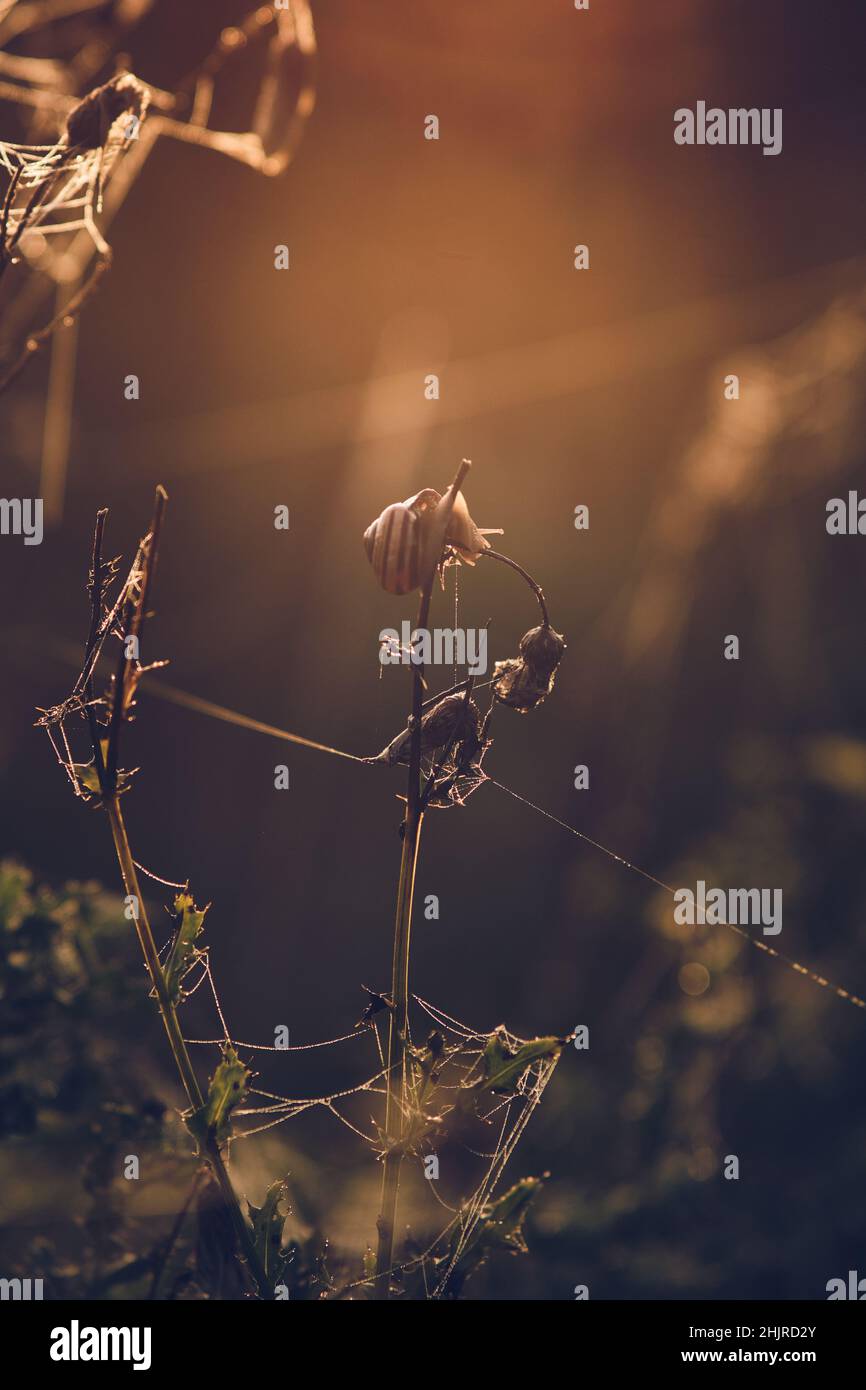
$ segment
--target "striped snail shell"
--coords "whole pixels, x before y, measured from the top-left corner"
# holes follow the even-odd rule
[[[421,527],[417,513],[406,502],[389,505],[364,533],[364,545],[378,581],[387,592],[403,596],[419,586],[420,580]]]

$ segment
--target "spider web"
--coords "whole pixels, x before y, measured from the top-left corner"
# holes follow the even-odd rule
[[[487,1212],[488,1206],[515,1148],[540,1101],[559,1060],[559,1053],[527,1064],[515,1085],[514,1093],[504,1097],[488,1093],[478,1084],[485,1051],[494,1035],[511,1055],[531,1042],[501,1026],[492,1033],[479,1032],[417,995],[412,997],[445,1040],[446,1058],[436,1091],[471,1094],[479,1100],[473,1116],[488,1139],[491,1129],[495,1135],[493,1149],[482,1153],[459,1140],[471,1155],[487,1161],[470,1194],[455,1211],[437,1195],[432,1182],[426,1184],[435,1199],[453,1214],[421,1253],[392,1265],[388,1276],[420,1268],[431,1299],[445,1297],[462,1259]],[[285,1053],[304,1052],[373,1036],[381,1066],[376,1072],[352,1086],[313,1097],[294,1097],[251,1085],[247,1093],[264,1103],[238,1106],[233,1112],[235,1118],[261,1122],[234,1131],[231,1142],[249,1138],[318,1108],[326,1110],[381,1157],[384,1151],[382,1135],[369,1135],[342,1112],[342,1105],[359,1096],[386,1094],[387,1071],[378,1032],[374,1022],[332,1039],[283,1047],[233,1038],[227,1025],[207,960],[203,961],[201,977],[184,996],[188,998],[207,980],[223,1029],[222,1038],[185,1038],[186,1045],[243,1048],[252,1052]],[[371,1275],[343,1285],[338,1294],[374,1284],[376,1276]],[[427,1148],[436,1142],[423,1135]]]
[[[29,146],[0,141],[0,164],[8,178],[6,205],[4,209],[2,251],[11,264],[16,264],[16,250],[58,282],[77,279],[91,253],[108,256],[109,248],[97,225],[96,216],[102,209],[102,189],[109,179],[119,155],[128,148],[146,111],[149,98],[146,89],[132,80],[129,84],[130,99],[136,96],[141,103],[142,115],[119,114],[109,125],[100,146],[83,150],[63,143],[47,146]],[[61,253],[49,250],[44,238],[84,231],[92,244],[86,257],[70,257],[68,247]]]
[[[151,7],[150,0],[129,0],[119,6],[103,0],[51,0],[19,5],[0,2],[0,100],[16,105],[31,136],[44,137],[37,144],[0,140],[0,277],[6,278],[0,392],[10,386],[38,350],[52,339],[52,363],[45,414],[41,490],[49,523],[58,520],[62,510],[74,384],[75,342],[70,330],[86,300],[95,292],[112,258],[107,232],[160,137],[168,137],[225,155],[268,177],[279,175],[293,159],[315,103],[315,33],[309,0],[289,0],[286,10],[261,5],[222,31],[210,52],[174,92],[162,91],[128,75],[128,83],[140,94],[135,110],[102,125],[90,148],[76,148],[70,129],[85,107],[123,78],[120,73],[92,91],[91,84],[108,57],[104,40],[87,29],[111,16],[117,43]],[[261,70],[248,131],[228,131],[213,125],[215,99],[223,73],[249,52],[260,57]],[[62,50],[63,22],[71,17],[83,28],[70,53],[51,59],[1,51],[46,29]],[[36,275],[4,277],[8,265],[22,266]],[[54,314],[46,317],[45,300],[54,293]]]
[[[510,1093],[504,1097],[484,1090],[481,1065],[493,1037],[512,1056],[531,1043],[501,1025],[491,1034],[477,1031],[416,994],[412,998],[435,1027],[435,1034],[443,1039],[443,1059],[435,1090],[455,1097],[454,1104],[443,1106],[443,1125],[418,1137],[425,1147],[433,1147],[436,1133],[450,1139],[444,1120],[457,1111],[457,1094],[471,1095],[474,1101],[473,1116],[483,1135],[495,1134],[494,1148],[483,1153],[458,1139],[467,1152],[487,1162],[471,1193],[455,1211],[437,1195],[433,1181],[426,1184],[434,1198],[453,1215],[421,1254],[392,1265],[388,1276],[420,1268],[430,1299],[444,1298],[467,1249],[487,1213],[489,1203],[518,1142],[537,1107],[558,1063],[560,1052],[527,1064]],[[183,1039],[188,1046],[247,1049],[252,1053],[299,1053],[373,1037],[380,1065],[374,1073],[352,1086],[316,1096],[296,1097],[251,1085],[246,1092],[258,1102],[233,1109],[234,1118],[253,1122],[233,1131],[230,1143],[253,1137],[318,1108],[327,1111],[382,1158],[387,1142],[381,1132],[371,1135],[343,1113],[343,1105],[360,1096],[385,1095],[388,1070],[375,1020],[331,1039],[284,1046],[242,1040],[232,1036],[216,988],[207,951],[202,950],[188,972],[200,968],[199,978],[182,995],[186,1000],[207,982],[222,1029],[222,1037]],[[417,1073],[404,1112],[409,1123],[417,1113]],[[337,1293],[375,1284],[374,1275],[345,1284]],[[170,936],[159,952],[162,957],[173,943]]]
[[[450,1237],[449,1250],[443,1258],[430,1297],[437,1298],[444,1296],[466,1250],[485,1215],[488,1204],[503,1175],[506,1165],[540,1101],[558,1063],[560,1054],[558,1050],[554,1055],[534,1061],[524,1070],[515,1088],[515,1093],[504,1100],[492,1098],[486,1110],[478,1114],[483,1125],[493,1126],[499,1113],[502,1118],[493,1152],[487,1155],[489,1162],[470,1197],[463,1202],[452,1220],[422,1257],[422,1262],[426,1262],[445,1238]],[[470,1063],[462,1079],[464,1087],[479,1065],[492,1035],[477,1032],[415,994],[415,1001],[444,1033],[459,1040],[458,1045]],[[501,1026],[496,1032],[507,1050],[513,1054],[528,1042]]]
[[[0,217],[0,277],[9,268],[25,264],[57,285],[57,314],[40,328],[27,334],[23,345],[0,378],[0,392],[13,382],[30,359],[61,325],[69,327],[109,266],[112,252],[99,226],[104,191],[121,156],[127,151],[148,111],[149,91],[129,74],[107,83],[91,106],[82,103],[86,124],[92,110],[104,100],[111,103],[109,115],[100,114],[96,136],[82,129],[77,143],[71,125],[57,143],[38,147],[0,141],[0,169],[7,179]],[[21,298],[20,285],[12,288]],[[94,256],[95,264],[85,273]]]
[[[451,1213],[448,1222],[422,1252],[392,1266],[387,1276],[419,1269],[429,1298],[447,1297],[482,1222],[492,1216],[491,1199],[516,1146],[549,1083],[567,1039],[521,1039],[501,1025],[489,1033],[479,1031],[417,995],[411,997],[435,1027],[422,1051],[407,1036],[404,1058],[406,1084],[401,1088],[399,1137],[369,1133],[343,1111],[356,1098],[387,1095],[389,1074],[372,1009],[351,1032],[321,1041],[284,1047],[238,1040],[231,1035],[217,991],[207,950],[195,950],[181,984],[198,971],[198,978],[181,992],[184,1000],[208,984],[223,1034],[219,1038],[185,1038],[187,1045],[275,1052],[294,1052],[334,1046],[369,1035],[375,1040],[378,1068],[356,1084],[321,1095],[299,1097],[250,1085],[246,1093],[255,1103],[238,1105],[233,1118],[247,1122],[233,1133],[231,1142],[255,1136],[315,1109],[326,1110],[382,1158],[398,1142],[405,1159],[423,1157],[443,1134],[486,1163],[470,1194],[456,1210],[440,1198],[432,1181],[425,1184],[432,1196]],[[93,677],[107,637],[123,635],[117,619],[122,607],[146,585],[149,534],[142,542],[114,603],[109,604],[92,569],[90,585],[93,606],[86,658],[69,697],[43,714],[38,722],[44,727],[77,795],[93,799],[99,791],[87,777],[87,765],[75,764],[65,724],[72,715],[92,721],[98,706],[111,707],[114,692],[99,701],[92,696]],[[382,758],[361,757],[265,725],[184,695],[179,702],[218,718],[372,766]],[[670,886],[484,773],[479,782],[487,781],[663,890],[675,892]],[[788,967],[862,1010],[866,1001],[776,951],[733,923],[721,923]],[[500,1056],[511,1059],[534,1044],[556,1044],[532,1053],[506,1085],[496,1085],[497,1065],[490,1066],[491,1047],[501,1049]],[[466,1121],[476,1121],[486,1139],[495,1134],[492,1150],[476,1148],[459,1138]],[[337,1290],[338,1296],[374,1282],[383,1276],[370,1274]],[[428,701],[435,715],[438,701],[461,699],[451,690]],[[105,580],[116,577],[117,561],[106,562]],[[153,879],[170,887],[186,887],[146,871]],[[393,1008],[386,997],[370,994],[372,1003]],[[136,661],[133,693],[145,668]],[[430,777],[434,778],[443,768],[432,759]],[[159,952],[161,958],[174,942],[174,933]],[[132,774],[119,773],[126,786]],[[100,606],[94,604],[98,587]]]
[[[511,1057],[534,1040],[520,1038],[501,1025],[491,1033],[480,1032],[418,996],[413,996],[441,1039],[434,1093],[437,1113],[431,1118],[420,1091],[417,1051],[409,1045],[408,1085],[403,1106],[403,1131],[411,1135],[406,1157],[420,1157],[442,1136],[450,1138],[447,1122],[450,1116],[479,1128],[486,1152],[458,1139],[470,1154],[486,1162],[470,1194],[455,1211],[439,1197],[431,1181],[424,1186],[451,1213],[448,1222],[422,1253],[392,1266],[388,1276],[420,1268],[430,1298],[444,1297],[481,1222],[513,1151],[540,1100],[556,1066],[560,1052],[527,1062],[505,1097],[485,1087],[484,1061],[492,1040]],[[306,1052],[359,1040],[374,1040],[378,1067],[354,1085],[314,1096],[296,1096],[252,1085],[246,1090],[253,1104],[242,1103],[232,1111],[236,1124],[229,1143],[255,1136],[317,1109],[326,1111],[382,1159],[391,1141],[378,1127],[376,1134],[362,1128],[361,1119],[343,1112],[361,1097],[387,1095],[388,1069],[375,1017],[338,1037],[282,1047],[233,1037],[213,977],[208,949],[196,950],[182,979],[182,1001],[193,997],[204,985],[209,989],[222,1034],[211,1038],[185,1037],[186,1046],[243,1049],[253,1054]],[[86,764],[76,763],[66,725],[71,718],[84,723],[90,713],[104,715],[114,696],[93,697],[92,682],[106,640],[119,634],[118,617],[127,599],[142,583],[143,562],[140,549],[112,604],[106,602],[83,664],[69,697],[42,713],[38,722],[47,734],[77,796],[90,801],[98,796]],[[188,885],[137,866],[147,877],[169,888],[186,889]],[[376,762],[289,735],[319,750],[370,764]],[[376,1282],[373,1275],[343,1286],[339,1294]],[[176,938],[173,931],[158,950],[163,962]],[[471,1109],[462,1113],[457,1100],[469,1098]],[[116,574],[116,561],[107,565],[111,578]],[[492,1151],[489,1147],[491,1130],[495,1136]]]
[[[135,132],[123,143],[112,125],[101,146],[78,159],[67,190],[53,199],[54,218],[44,232],[86,232],[59,252],[40,248],[40,268],[59,284],[77,278],[103,243],[91,220],[95,208],[93,163],[99,163],[106,186],[119,149],[137,140],[136,156],[98,207],[107,228],[157,140],[164,135],[222,153],[270,177],[280,174],[292,160],[315,102],[313,67],[316,51],[315,30],[308,0],[289,0],[288,9],[257,6],[235,25],[224,28],[213,48],[174,94],[140,83],[147,100],[138,117]],[[55,89],[74,87],[74,65],[46,60],[17,58],[0,52],[0,71],[11,72],[20,80],[0,83],[0,97],[47,119],[66,121],[80,106],[79,99]],[[264,64],[248,132],[234,132],[216,128],[211,124],[219,77],[238,54],[265,44]],[[26,171],[21,184],[30,188],[52,179],[65,161],[70,145],[61,128],[54,144],[19,144],[0,140],[0,162],[11,180],[18,168]],[[78,5],[60,3],[21,7],[32,13],[27,28],[36,28],[69,11],[97,8],[79,1]],[[296,54],[301,62],[294,101],[289,100],[288,56]],[[2,22],[13,7],[0,11],[0,44],[8,40]],[[14,230],[14,213],[8,231]],[[63,215],[64,204],[72,215]]]

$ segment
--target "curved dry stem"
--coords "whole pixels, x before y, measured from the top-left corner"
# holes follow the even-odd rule
[[[480,553],[479,558],[490,558],[505,564],[518,573],[532,590],[538,602],[542,616],[544,626],[550,628],[550,622],[544,594],[541,588],[528,572],[517,562],[501,553],[490,548]]]

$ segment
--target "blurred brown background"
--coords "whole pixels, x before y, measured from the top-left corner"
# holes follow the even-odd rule
[[[147,658],[169,657],[175,685],[275,724],[360,753],[377,752],[402,725],[409,692],[404,670],[378,671],[377,634],[414,611],[376,588],[359,537],[385,504],[448,481],[462,456],[474,460],[466,494],[478,524],[504,527],[503,548],[539,578],[569,648],[553,696],[529,719],[499,711],[487,767],[494,777],[669,882],[783,887],[786,925],[775,946],[861,994],[866,990],[866,673],[861,659],[864,540],[825,535],[825,501],[861,484],[866,331],[861,8],[852,3],[596,3],[580,14],[565,0],[360,5],[324,0],[314,6],[320,51],[317,106],[295,164],[274,182],[208,152],[161,141],[111,231],[116,265],[82,320],[66,510],[39,548],[2,540],[4,688],[0,719],[4,847],[47,879],[116,877],[105,826],[74,803],[32,711],[61,697],[70,678],[56,644],[85,638],[87,550],[95,509],[110,506],[109,551],[128,551],[146,523],[155,482],[171,494]],[[576,1282],[598,1297],[814,1297],[863,1258],[865,1016],[718,930],[682,939],[652,886],[488,785],[462,810],[428,815],[417,890],[440,895],[441,920],[415,924],[414,987],[458,1018],[531,1034],[589,1024],[591,1051],[566,1055],[513,1163],[513,1174],[550,1170],[526,1259],[496,1264],[470,1289],[495,1298],[569,1298]],[[126,810],[137,857],[212,903],[208,934],[230,1028],[246,1039],[286,1022],[298,1043],[347,1031],[361,1011],[361,986],[389,981],[401,779],[268,741],[147,698],[126,753],[142,769]],[[237,1152],[251,1191],[285,1165],[337,1245],[358,1252],[372,1236],[376,1171],[359,1144],[326,1117],[285,1127]],[[130,43],[132,69],[169,89],[240,10],[223,0],[158,1]],[[719,106],[783,107],[784,152],[675,146],[672,113],[701,99]],[[5,496],[35,495],[46,374],[38,362],[0,404]],[[491,657],[508,657],[535,615],[519,582],[485,566],[460,572],[461,622],[490,628]],[[302,1095],[361,1079],[357,1056],[328,1049],[262,1065],[263,1084]],[[241,80],[220,94],[227,127],[241,128],[247,93]],[[450,1202],[460,1189],[464,1159],[444,1151],[441,1191]],[[421,1230],[441,1214],[407,1188],[407,1212]],[[37,1184],[19,1220],[46,1220]],[[288,761],[292,791],[273,791],[273,766]],[[573,791],[574,764],[589,764],[592,790]],[[574,244],[590,245],[591,271],[572,269]],[[727,1153],[740,1155],[740,1182],[719,1176]],[[722,660],[725,634],[740,635],[740,662]],[[141,401],[123,400],[123,376],[140,375]],[[289,244],[291,271],[273,270],[274,244]],[[740,374],[740,402],[723,401],[723,378]],[[275,504],[291,507],[291,531],[273,530]],[[439,142],[421,138],[426,113],[440,116]],[[426,373],[440,374],[441,400],[423,399]],[[576,504],[590,506],[590,531],[574,531]],[[436,598],[439,621],[451,625],[449,594]]]

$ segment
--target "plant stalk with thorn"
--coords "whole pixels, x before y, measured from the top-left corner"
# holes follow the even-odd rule
[[[161,485],[157,488],[151,529],[140,545],[138,558],[121,604],[121,647],[115,674],[107,740],[100,740],[93,698],[93,666],[101,626],[105,572],[102,549],[107,509],[98,512],[94,537],[90,580],[91,620],[84,662],[86,710],[101,800],[108,817],[125,893],[135,903],[134,922],[144,961],[172,1054],[191,1111],[199,1111],[205,1103],[179,1023],[176,1006],[170,997],[143,899],[121,807],[118,768],[120,732],[132,702],[139,673],[137,658],[128,657],[129,638],[136,638],[139,650],[156,567],[162,522],[168,497]],[[203,1143],[203,1156],[213,1172],[234,1231],[240,1259],[246,1265],[260,1297],[271,1298],[273,1292],[229,1176],[220,1146],[212,1134]]]

